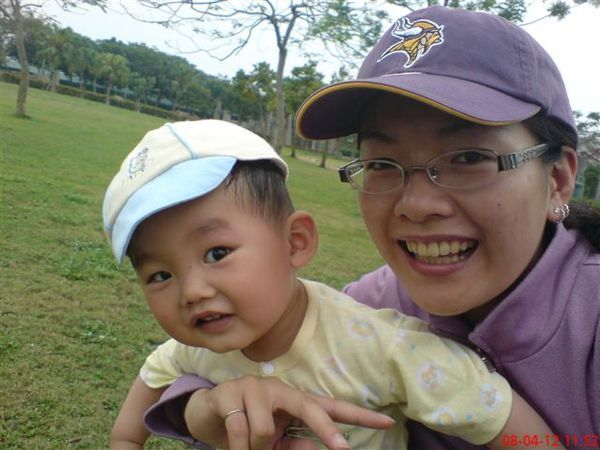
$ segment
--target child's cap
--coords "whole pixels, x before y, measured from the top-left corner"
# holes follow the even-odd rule
[[[313,93],[301,106],[296,115],[297,132],[302,137],[310,139],[329,139],[348,135],[359,131],[362,109],[366,100],[381,92],[388,92],[414,99],[471,122],[490,126],[521,122],[541,112],[566,126],[569,134],[577,141],[577,131],[565,87],[558,69],[546,51],[523,29],[502,18],[491,14],[434,6],[413,12],[395,22],[374,47],[364,61],[355,80],[332,84]]]
[[[126,158],[106,191],[103,206],[104,227],[117,260],[121,262],[136,228],[143,220],[160,211],[204,195],[218,187],[226,179],[237,160],[270,160],[276,164],[287,179],[288,169],[286,163],[264,139],[242,127],[221,120],[200,120],[169,123],[147,133]]]

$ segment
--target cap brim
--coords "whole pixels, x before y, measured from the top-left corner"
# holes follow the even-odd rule
[[[225,179],[231,171],[238,158],[227,156],[214,156],[197,159],[188,160],[172,167],[144,185],[129,198],[117,217],[111,232],[111,244],[117,260],[122,262],[134,232],[140,223],[147,218],[165,209],[191,200],[206,194],[218,187]]]
[[[296,125],[298,136],[308,139],[328,139],[346,136],[355,133],[359,130],[360,120],[364,103],[378,92],[388,92],[404,96],[421,102],[468,121],[489,126],[499,126],[519,122],[531,117],[541,110],[540,106],[522,101],[504,93],[479,84],[461,79],[421,73],[407,73],[396,75],[336,83],[316,91],[300,107],[296,116]]]

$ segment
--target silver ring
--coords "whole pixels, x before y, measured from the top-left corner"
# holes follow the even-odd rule
[[[224,422],[229,416],[235,415],[233,414],[244,413],[245,415],[246,411],[242,408],[236,408],[226,413],[223,418]]]

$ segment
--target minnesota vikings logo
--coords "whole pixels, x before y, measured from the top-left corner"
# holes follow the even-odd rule
[[[408,59],[404,66],[405,68],[409,68],[419,59],[424,56],[433,46],[444,43],[443,27],[431,21],[423,19],[411,23],[409,19],[405,17],[396,22],[396,25],[391,34],[400,40],[388,48],[377,61],[380,61],[393,53],[401,52],[407,55]]]

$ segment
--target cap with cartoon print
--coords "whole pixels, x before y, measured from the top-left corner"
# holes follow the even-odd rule
[[[117,260],[121,262],[136,228],[145,219],[165,209],[205,195],[216,188],[225,180],[238,160],[272,160],[280,169],[286,178],[288,173],[287,165],[271,146],[262,138],[246,129],[229,122],[217,120],[200,120],[169,123],[147,133],[125,159],[106,191],[103,206],[104,228]]]

